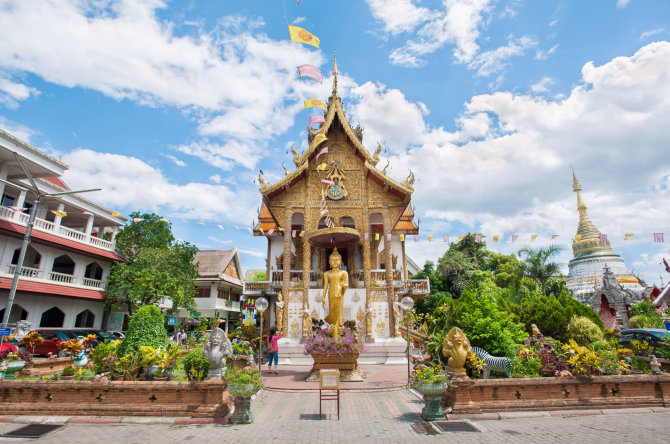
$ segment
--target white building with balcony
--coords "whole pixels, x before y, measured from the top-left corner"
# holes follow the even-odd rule
[[[239,324],[240,314],[240,299],[243,289],[242,270],[237,247],[227,250],[203,250],[196,253],[194,260],[198,265],[197,292],[195,296],[196,312],[190,312],[184,309],[179,309],[176,315],[180,324],[188,324],[187,319],[202,317],[216,317],[226,320],[225,327],[226,332]],[[161,308],[168,309],[172,307],[171,301],[167,300],[161,304]]]
[[[113,262],[124,259],[115,253],[114,235],[127,219],[121,216],[112,215],[111,211],[79,195],[74,194],[55,197],[42,197],[38,206],[12,309],[9,318],[10,324],[22,319],[32,322],[32,327],[69,328],[101,328],[103,321],[103,290]],[[18,155],[33,178],[41,194],[52,194],[71,190],[59,179],[68,166],[52,157],[0,129],[0,317],[4,315],[13,278],[17,266],[21,245],[29,218],[29,212],[36,198],[25,173],[16,160],[14,153]]]

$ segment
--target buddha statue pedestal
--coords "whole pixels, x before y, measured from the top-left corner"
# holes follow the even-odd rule
[[[400,337],[391,337],[384,342],[384,346],[387,354],[387,358],[384,364],[388,365],[402,364],[407,365],[407,341]]]

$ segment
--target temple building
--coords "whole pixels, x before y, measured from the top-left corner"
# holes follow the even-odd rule
[[[405,342],[400,337],[398,320],[403,315],[396,302],[408,294],[415,299],[429,294],[429,280],[410,280],[405,252],[405,238],[418,235],[419,227],[414,221],[414,209],[411,204],[414,176],[410,171],[406,180],[398,181],[388,176],[385,169],[377,169],[381,145],[372,154],[362,145],[362,131],[352,128],[344,113],[342,102],[337,92],[337,64],[335,60],[333,70],[333,90],[328,100],[325,121],[321,128],[308,134],[309,147],[301,155],[293,148],[294,172],[286,170],[285,177],[273,184],[267,183],[261,174],[259,178],[262,203],[253,235],[267,237],[267,281],[244,283],[245,311],[253,306],[254,298],[262,295],[270,301],[270,307],[264,314],[264,326],[276,325],[282,328],[284,344],[280,348],[280,362],[307,365],[312,358],[304,355],[300,342],[311,334],[311,318],[324,319],[326,312],[323,305],[324,275],[329,269],[329,259],[336,248],[349,280],[343,303],[343,321],[356,321],[357,329],[366,337],[367,351],[359,359],[359,363],[406,363],[404,356]]]
[[[610,278],[608,288],[621,287],[621,289],[626,290],[637,300],[642,300],[642,293],[644,289],[639,280],[632,272],[628,270],[622,258],[617,254],[613,252],[609,241],[596,227],[587,214],[586,207],[580,193],[582,188],[573,171],[573,189],[577,194],[577,207],[580,215],[577,231],[572,245],[574,258],[569,262],[569,272],[566,282],[567,287],[575,298],[581,302],[588,304],[593,294],[603,283],[607,268],[608,277],[615,278],[617,286]]]

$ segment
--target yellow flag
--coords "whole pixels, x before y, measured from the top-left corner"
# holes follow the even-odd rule
[[[431,243],[433,241],[433,237],[432,235],[428,235],[428,239]]]
[[[380,236],[379,237],[379,233],[375,233],[375,240],[379,240]]]
[[[301,231],[299,235],[300,237],[304,237],[305,233],[304,229],[303,231]]]
[[[204,222],[198,222],[198,224],[202,225],[206,225],[205,224]]]
[[[51,210],[52,213],[56,215],[61,217],[65,217],[67,216],[67,212],[63,211]]]
[[[302,28],[296,26],[288,25],[290,36],[291,41],[307,44],[319,48],[320,40],[315,36],[311,33]]]
[[[310,109],[308,108],[316,107],[320,108],[326,112],[326,108],[324,103],[320,100],[316,98],[312,98],[304,101],[304,105],[305,109]]]
[[[259,228],[259,230],[263,236],[265,234],[263,229],[261,228]]]
[[[463,235],[459,235],[458,238],[458,240],[459,242],[463,240],[464,236]]]
[[[327,168],[327,164],[325,163],[321,163],[321,164],[317,166],[316,170],[319,171],[323,171]]]
[[[164,218],[160,218],[159,221],[164,222],[168,222],[168,220]]]
[[[405,241],[405,236],[404,234],[400,234],[400,241],[403,242]]]
[[[494,235],[493,238],[493,242],[495,243],[499,242],[499,235]]]
[[[315,147],[327,140],[328,140],[326,136],[320,133],[316,135],[313,141],[313,144]]]
[[[121,215],[120,213],[116,211],[112,211],[111,214],[112,217],[120,217]]]
[[[537,236],[538,235],[535,234],[531,235],[531,239],[530,237],[531,242],[534,242],[536,240]]]

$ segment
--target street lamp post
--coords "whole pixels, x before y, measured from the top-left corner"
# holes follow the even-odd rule
[[[260,313],[259,341],[259,348],[258,352],[259,356],[258,358],[259,372],[261,372],[262,354],[261,350],[262,346],[263,321],[263,315],[264,311],[268,308],[269,304],[267,299],[263,297],[256,298],[255,307]]]
[[[410,373],[411,375],[410,366],[410,333],[409,316],[409,312],[413,309],[414,305],[414,301],[410,296],[406,296],[401,300],[400,304],[405,314],[405,318],[407,331],[407,380],[408,387],[410,384]]]

